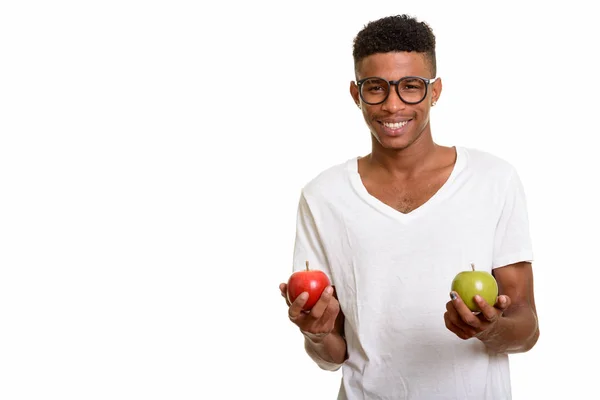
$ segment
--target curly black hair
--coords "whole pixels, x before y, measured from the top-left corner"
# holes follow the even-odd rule
[[[355,70],[357,69],[359,64],[362,59],[373,54],[379,53],[396,52],[413,52],[424,53],[430,64],[431,72],[435,77],[436,71],[436,61],[435,50],[436,40],[432,30],[427,23],[418,21],[416,18],[404,14],[402,15],[389,16],[367,23],[354,39],[353,53]]]

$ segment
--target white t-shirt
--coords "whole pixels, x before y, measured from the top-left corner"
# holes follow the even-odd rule
[[[511,390],[508,355],[492,355],[478,339],[462,340],[446,328],[443,318],[452,280],[458,272],[469,269],[472,262],[478,270],[487,271],[521,261],[532,261],[533,256],[524,191],[515,169],[507,162],[487,152],[456,146],[457,159],[449,179],[428,202],[407,214],[400,213],[368,193],[358,173],[357,157],[325,170],[303,188],[299,204],[293,270],[303,270],[308,259],[311,268],[324,270],[336,288],[342,312],[345,316],[345,332],[349,357],[342,366],[342,380],[338,399],[394,399],[442,399],[505,400],[511,398]]]

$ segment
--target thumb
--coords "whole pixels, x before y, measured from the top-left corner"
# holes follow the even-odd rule
[[[510,297],[506,295],[500,295],[497,300],[498,308],[502,309],[500,310],[505,310],[510,306],[511,302]]]

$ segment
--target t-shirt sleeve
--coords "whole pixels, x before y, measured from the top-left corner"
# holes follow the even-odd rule
[[[295,244],[293,258],[293,270],[298,271],[306,268],[306,263],[308,260],[310,269],[321,270],[327,274],[333,284],[333,282],[327,257],[324,244],[319,233],[319,224],[314,211],[309,204],[303,192],[298,205]],[[311,346],[307,346],[305,340],[305,350],[312,360],[322,369],[333,371],[338,370],[342,364],[336,364],[323,360],[315,351]]]
[[[492,268],[500,267],[519,262],[533,262],[533,254],[526,198],[522,183],[516,171],[513,169],[506,192],[503,207],[496,227],[494,249],[493,263]]]
[[[297,213],[296,233],[293,257],[293,271],[306,269],[306,262],[308,261],[310,269],[321,270],[326,273],[332,281],[331,271],[315,215],[304,193],[302,193],[300,197]]]

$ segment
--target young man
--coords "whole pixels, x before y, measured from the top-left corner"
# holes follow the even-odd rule
[[[322,172],[303,188],[299,204],[293,270],[304,269],[306,261],[325,272],[333,282],[310,312],[301,311],[308,294],[303,294],[289,307],[288,314],[304,335],[306,352],[323,369],[343,371],[339,399],[496,399],[511,399],[508,353],[525,352],[535,346],[539,333],[533,291],[532,252],[524,191],[515,169],[504,160],[485,152],[465,147],[443,147],[433,142],[430,123],[430,110],[440,98],[443,83],[436,76],[435,38],[428,25],[405,15],[384,18],[367,24],[354,40],[355,81],[350,86],[351,95],[364,117],[372,138],[371,154],[353,158]],[[458,272],[469,269],[472,262],[477,269],[494,273],[500,294],[495,305],[475,297],[482,312],[473,314],[455,292],[449,293],[452,279]],[[281,293],[285,298],[286,284],[280,284]]]

